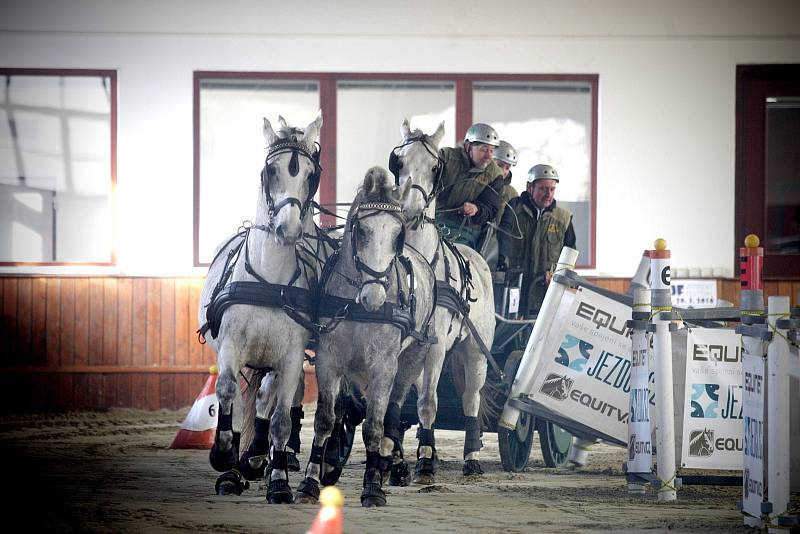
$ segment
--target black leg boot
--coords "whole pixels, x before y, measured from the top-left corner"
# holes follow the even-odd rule
[[[477,417],[466,417],[465,426],[464,458],[463,473],[465,476],[478,475],[482,475],[483,471],[478,460],[471,459],[467,459],[468,455],[473,452],[479,452],[482,448],[481,433],[480,424]]]

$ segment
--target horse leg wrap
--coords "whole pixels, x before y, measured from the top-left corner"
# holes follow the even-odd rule
[[[271,468],[273,472],[270,474],[266,498],[269,503],[276,504],[292,503],[294,499],[291,490],[289,486],[287,468],[287,452],[274,450],[272,452]],[[284,477],[274,477],[274,471],[283,471]]]
[[[417,435],[419,440],[417,452],[417,461],[415,469],[415,473],[419,482],[421,474],[425,479],[432,478],[436,468],[435,463],[436,454],[434,433],[433,429],[425,429],[419,426]],[[431,458],[423,456],[423,447],[429,447],[431,451]]]
[[[385,465],[385,460],[381,458],[378,452],[373,452],[367,451],[367,463],[363,481],[363,490],[361,496],[361,502],[363,507],[382,506],[386,505],[386,499],[384,491],[382,489],[383,477],[381,471],[381,465]]]
[[[480,451],[482,447],[480,424],[477,417],[465,417],[465,433],[464,456],[465,459],[462,471],[465,476],[474,475],[482,475],[483,471],[477,459],[468,459],[468,454]]]
[[[384,419],[384,435],[392,440],[394,443],[395,450],[399,448],[401,435],[400,430],[400,406],[394,402],[390,402],[387,407]]]
[[[219,472],[224,472],[233,469],[238,464],[240,433],[234,431],[230,449],[226,451],[221,450],[218,445],[220,431],[225,431],[218,426],[216,432],[216,438],[209,453],[209,461],[213,469]],[[228,431],[232,430],[229,423]],[[230,415],[228,417],[230,422]]]
[[[300,433],[302,425],[302,421],[304,417],[304,413],[302,407],[293,407],[290,409],[291,425],[291,430],[289,439],[286,446],[290,447],[297,454],[300,450],[301,443],[300,440]]]
[[[217,428],[217,432],[224,431],[232,431],[232,409],[230,414],[223,414],[221,412],[218,416]]]
[[[320,465],[323,463],[323,459],[325,451],[325,446],[312,445],[309,461],[310,463],[314,463]]]
[[[262,478],[268,461],[269,447],[269,436],[270,420],[256,417],[254,428],[254,438],[247,451],[243,453],[239,460],[239,470],[244,478],[248,480],[256,480]]]
[[[356,427],[364,421],[366,417],[366,407],[352,398],[351,395],[347,395],[345,402],[345,418],[352,427]]]
[[[465,432],[464,455],[465,459],[469,453],[480,451],[482,447],[480,423],[478,421],[477,417],[465,417]]]

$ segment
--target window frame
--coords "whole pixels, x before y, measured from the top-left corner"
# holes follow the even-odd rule
[[[735,160],[735,251],[734,266],[739,264],[739,247],[743,246],[745,236],[752,233],[757,235],[762,241],[766,239],[767,222],[766,197],[766,97],[797,96],[800,92],[800,64],[766,64],[762,65],[736,65],[736,137]],[[800,254],[778,254],[765,252],[762,273],[764,279],[776,280],[800,279]]]
[[[490,81],[509,82],[521,81],[526,82],[587,82],[591,88],[591,118],[590,161],[591,199],[590,233],[592,245],[591,257],[576,267],[583,269],[596,269],[597,156],[598,146],[598,104],[599,74],[508,74],[486,73],[378,73],[334,72],[275,72],[253,71],[193,71],[193,161],[194,176],[193,209],[193,263],[195,267],[207,267],[208,264],[200,262],[199,240],[200,204],[200,89],[201,81],[210,79],[313,80],[319,84],[320,107],[324,119],[321,134],[321,163],[324,177],[319,186],[319,202],[327,205],[336,201],[336,168],[337,82],[352,80],[448,81],[455,84],[455,139],[461,139],[472,122],[473,110],[473,83]],[[322,216],[322,224],[335,224],[329,216]]]
[[[19,261],[0,261],[0,267],[63,266],[117,266],[116,222],[117,156],[117,134],[118,116],[117,71],[109,69],[69,69],[47,68],[6,68],[0,67],[0,76],[41,76],[64,77],[108,77],[110,81],[110,110],[110,171],[111,185],[109,197],[110,207],[111,241],[109,262],[61,262],[57,261],[45,262]]]

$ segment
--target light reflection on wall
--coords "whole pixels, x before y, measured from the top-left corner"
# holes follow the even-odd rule
[[[497,130],[501,138],[509,142],[517,149],[519,158],[517,166],[513,168],[512,184],[520,193],[525,190],[528,170],[534,165],[542,163],[552,165],[558,172],[560,179],[557,194],[559,200],[575,202],[590,200],[591,193],[590,184],[589,143],[587,126],[572,119],[554,118],[534,119],[522,122],[495,122],[491,125]]]

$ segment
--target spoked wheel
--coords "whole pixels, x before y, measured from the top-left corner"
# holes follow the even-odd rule
[[[529,458],[534,438],[535,422],[535,417],[525,412],[521,412],[515,429],[511,430],[501,427],[498,428],[498,440],[502,466],[504,470],[514,472],[520,472],[524,470],[528,463]]]
[[[344,413],[341,421],[334,426],[333,432],[328,440],[324,457],[325,469],[329,469],[321,476],[321,481],[324,486],[336,484],[351,453],[357,426],[364,416],[363,411],[364,407],[350,395],[344,395],[338,400],[344,403]]]
[[[498,439],[502,466],[505,471],[518,472],[524,470],[527,465],[533,443],[536,419],[532,414],[521,412],[515,429],[511,430],[498,426]],[[524,351],[514,351],[509,354],[504,367],[504,373],[509,384],[514,379]]]
[[[567,431],[549,421],[539,419],[536,423],[536,428],[539,433],[541,448],[545,464],[549,467],[559,467],[565,464],[572,446],[573,436]]]

